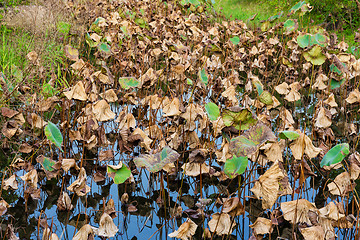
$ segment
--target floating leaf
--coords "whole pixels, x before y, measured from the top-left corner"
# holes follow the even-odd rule
[[[208,84],[208,76],[205,69],[201,69],[199,72],[199,76],[200,80],[205,84],[206,87]]]
[[[57,127],[56,125],[51,122],[48,122],[47,126],[45,128],[45,134],[48,140],[49,140],[54,144],[62,151],[61,146],[63,141],[63,137],[60,131]]]
[[[341,143],[343,144],[338,144],[329,150],[325,155],[322,160],[320,164],[321,167],[325,166],[329,166],[340,162],[349,154],[349,144],[347,143]]]
[[[336,79],[331,79],[330,82],[330,89],[334,89],[338,88],[343,84],[344,84],[346,80],[344,79],[343,79],[339,81],[335,80]]]
[[[298,27],[298,25],[297,20],[291,19],[289,19],[284,22],[284,27],[286,31],[287,32],[289,33],[296,30]]]
[[[229,159],[225,162],[224,169],[224,173],[227,175],[231,178],[233,178],[244,173],[247,167],[248,163],[248,158],[243,156],[239,157],[233,156],[233,158]]]
[[[257,121],[253,116],[251,112],[247,109],[243,109],[239,111],[224,110],[223,114],[222,115],[223,121],[225,126],[234,126],[236,129],[241,130],[246,130],[250,128],[251,126],[255,125]]]
[[[110,165],[107,166],[107,171],[108,175],[112,178],[115,184],[121,184],[125,182],[131,175],[131,172],[129,168],[124,164],[123,165],[120,161],[120,164],[116,166]]]
[[[43,168],[47,171],[52,171],[54,170],[53,167],[55,164],[56,163],[52,160],[46,157],[44,157],[44,159],[42,163]]]
[[[105,43],[100,43],[98,46],[99,51],[101,51],[107,54],[110,54],[111,53],[111,49],[109,45]]]
[[[294,131],[282,131],[279,135],[280,138],[282,139],[286,139],[293,140],[297,139],[300,135],[298,132]]]
[[[261,102],[267,105],[272,105],[273,103],[273,101],[271,93],[268,91],[263,91],[259,97],[258,97],[260,102]]]
[[[308,61],[309,61],[314,65],[321,65],[325,62],[326,58],[326,57],[322,52],[322,48],[321,50],[320,46],[316,45],[310,51],[306,52],[303,53],[304,58]]]
[[[264,124],[260,122],[258,124],[252,127],[246,132],[240,136],[232,139],[230,143],[229,149],[231,153],[238,157],[243,156],[249,156],[258,150],[258,148],[261,144],[266,142],[269,141],[275,141],[276,139],[275,135],[274,134],[269,127],[268,127]]]
[[[137,87],[140,83],[141,82],[136,79],[137,78],[131,77],[121,77],[120,79],[119,77],[119,82],[122,88],[127,89],[133,88]]]
[[[236,45],[240,43],[240,38],[237,36],[235,36],[229,39],[234,45]]]
[[[206,110],[210,120],[213,121],[217,120],[217,119],[220,115],[219,107],[215,104],[212,102],[210,102],[206,104],[205,107]]]
[[[167,164],[175,162],[179,157],[181,155],[174,150],[173,151],[170,147],[166,146],[162,149],[162,151],[155,154],[144,154],[134,159],[134,163],[135,163],[137,167],[144,167],[151,172],[157,172],[161,170]]]
[[[302,34],[304,35],[299,35],[297,38],[297,42],[300,47],[302,48],[306,48],[311,46],[312,45],[311,42],[311,35],[309,34]]]

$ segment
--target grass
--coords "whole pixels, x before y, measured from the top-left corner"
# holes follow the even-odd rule
[[[263,2],[248,0],[218,0],[215,4],[215,9],[231,19],[236,19],[245,20],[249,19],[257,14],[254,20],[257,23],[263,20],[265,20],[272,16],[275,11],[274,9],[271,9],[271,6],[266,4]]]
[[[237,19],[242,20],[246,22],[252,17],[257,14],[253,22],[254,26],[259,26],[261,22],[276,14],[281,11],[284,11],[283,17],[280,19],[284,21],[287,19],[287,12],[292,6],[298,2],[297,0],[291,0],[287,1],[283,0],[270,0],[266,1],[264,0],[260,1],[246,0],[216,0],[215,7],[216,11],[221,12],[230,19]],[[343,28],[345,29],[333,30],[329,33],[334,32],[337,34],[339,41],[344,40],[351,46],[359,46],[354,40],[355,31],[353,26],[348,25]],[[303,24],[301,26],[305,28],[309,26],[319,25],[324,23],[326,16],[322,15],[316,15],[315,11],[306,14],[302,20]]]

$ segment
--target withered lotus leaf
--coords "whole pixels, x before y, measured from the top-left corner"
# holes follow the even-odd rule
[[[71,200],[69,196],[66,192],[62,192],[57,202],[57,209],[60,211],[69,211],[73,209],[75,207],[71,204]]]
[[[319,212],[321,217],[325,217],[332,220],[336,221],[340,219],[341,218],[345,217],[345,214],[340,213],[339,209],[338,208],[335,204],[334,202],[331,202],[324,207],[320,209],[319,208]]]
[[[325,128],[330,127],[332,123],[331,119],[331,115],[330,111],[326,109],[323,107],[321,107],[318,113],[315,124],[315,127],[321,128]]]
[[[314,158],[315,157],[322,151],[321,149],[314,146],[310,138],[303,133],[300,133],[299,131],[300,136],[290,145],[290,148],[292,152],[295,159],[300,160],[301,160],[304,153],[310,158]]]
[[[86,176],[86,172],[84,168],[82,167],[80,170],[78,177],[78,179],[73,182],[67,189],[72,192],[76,193],[79,196],[85,196],[91,189],[90,187],[86,185],[86,181],[87,177]]]
[[[180,102],[178,98],[174,98],[173,100],[163,107],[164,117],[176,116],[181,114],[180,109],[179,111],[180,103]]]
[[[212,219],[208,222],[209,227],[211,232],[214,232],[219,235],[227,235],[232,233],[235,226],[235,222],[232,222],[229,214],[225,213],[215,213],[212,215]]]
[[[38,179],[38,175],[36,169],[32,169],[31,171],[20,177],[23,181],[24,181],[31,187],[36,189],[37,187]]]
[[[18,189],[18,184],[16,180],[16,176],[14,173],[12,176],[5,180],[3,184],[3,188],[6,190],[8,190],[9,187],[15,190]]]
[[[259,178],[255,183],[253,188],[250,189],[255,195],[257,199],[262,199],[262,207],[265,209],[271,209],[280,194],[280,181],[287,177],[287,176],[284,170],[280,168],[280,163],[278,162],[274,162],[272,166],[262,175]]]
[[[255,222],[249,226],[255,231],[253,232],[257,235],[262,234],[266,234],[271,233],[272,229],[272,225],[271,220],[266,218],[260,217],[258,217]]]
[[[189,217],[179,228],[179,229],[169,234],[168,236],[174,238],[178,238],[184,240],[192,239],[192,237],[195,233],[198,226],[198,225],[193,222]]]
[[[262,144],[268,141],[276,141],[276,138],[274,134],[269,127],[268,127],[264,124],[260,122],[258,124],[250,128],[250,129],[240,136],[232,139],[230,143],[230,147],[229,148],[231,153],[239,157],[242,156],[246,157],[250,157],[252,154],[256,152],[261,145]]]
[[[107,102],[106,100],[100,100],[93,105],[93,113],[95,116],[97,121],[107,121],[111,120],[115,118],[115,113],[111,111],[110,106]]]
[[[353,185],[351,182],[350,174],[348,172],[344,172],[340,174],[334,179],[334,182],[332,182],[327,185],[330,193],[333,195],[342,196],[353,190]]]
[[[305,199],[300,199],[296,200],[287,202],[283,202],[279,205],[281,205],[281,209],[283,213],[284,218],[294,224],[301,223],[306,223],[310,225],[312,224],[309,218],[309,216],[308,212],[311,211],[317,212],[318,211],[314,203],[312,203]]]
[[[82,81],[79,81],[76,85],[72,87],[70,91],[66,92],[63,92],[66,97],[70,100],[73,99],[82,101],[86,101],[87,99],[87,95],[85,91],[84,85]]]
[[[234,217],[234,216],[238,216],[244,214],[245,210],[244,207],[240,201],[241,200],[237,197],[232,197],[234,198],[228,198],[224,201],[223,206],[223,213],[227,213]]]
[[[161,170],[166,164],[175,162],[180,156],[181,155],[174,150],[167,146],[165,146],[160,152],[153,154],[144,154],[139,156],[134,159],[134,163],[135,163],[137,167],[145,167],[148,171],[153,172],[157,172]]]
[[[348,102],[350,104],[357,103],[355,102],[360,102],[360,93],[358,89],[356,89],[351,92],[350,93],[348,97],[347,99],[346,97],[346,102]]]
[[[311,226],[313,227],[301,228],[300,229],[300,230],[305,240],[324,240],[325,236],[325,232],[322,226]]]
[[[234,126],[236,129],[241,130],[246,130],[250,128],[251,126],[255,125],[257,121],[253,116],[252,112],[250,110],[246,109],[227,109],[223,111],[222,116],[223,121],[225,126]]]
[[[99,226],[99,228],[94,231],[96,235],[107,238],[114,237],[118,231],[119,230],[115,224],[114,224],[113,220],[110,216],[109,214],[105,213],[104,212],[100,219]]]
[[[185,163],[182,167],[183,171],[184,169],[184,174],[188,176],[198,176],[201,174],[209,173],[210,169],[211,168],[204,163],[198,163],[194,162],[192,163]]]
[[[92,227],[88,224],[83,225],[73,238],[72,240],[88,240],[90,237],[94,238],[94,231]]]

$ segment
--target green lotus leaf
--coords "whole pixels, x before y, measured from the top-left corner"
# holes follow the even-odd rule
[[[301,48],[305,48],[310,47],[312,43],[311,36],[310,34],[302,34],[297,37],[297,42],[298,44]]]
[[[349,154],[349,144],[347,143],[341,143],[343,144],[338,144],[329,150],[325,155],[322,160],[320,164],[321,167],[325,166],[329,166],[340,162]]]
[[[250,155],[257,151],[261,144],[262,144],[268,141],[276,141],[276,138],[274,134],[271,129],[264,124],[260,122],[258,124],[250,128],[250,129],[240,136],[232,139],[230,143],[229,149],[231,153],[238,157],[250,157]]]
[[[334,79],[331,79],[330,82],[330,89],[335,89],[341,87],[341,85],[345,83],[346,79],[341,79],[343,80],[338,81]]]
[[[240,43],[240,38],[237,36],[235,36],[229,39],[234,45],[236,45]]]
[[[154,173],[159,171],[162,170],[165,165],[174,162],[179,158],[180,154],[178,153],[174,150],[167,146],[165,146],[162,150],[162,151],[155,154],[144,154],[139,156],[134,159],[134,162],[137,167],[144,167],[149,171]]]
[[[105,43],[100,43],[98,46],[99,51],[101,51],[107,54],[110,54],[111,53],[111,49],[109,45]]]
[[[53,167],[55,165],[55,161],[52,160],[46,157],[44,157],[42,164],[41,164],[46,171],[52,171],[54,170]]]
[[[131,175],[131,171],[125,164],[121,164],[120,163],[121,167],[109,165],[107,167],[107,171],[108,175],[112,178],[115,184],[121,184],[125,182]]]
[[[205,69],[201,69],[199,72],[199,74],[198,74],[200,79],[205,85],[206,87],[208,84],[208,76]]]
[[[322,52],[322,50],[320,46],[317,45],[312,48],[312,49],[308,51],[303,53],[304,58],[308,61],[312,63],[314,65],[321,65],[326,61],[326,57]]]
[[[273,103],[273,101],[271,93],[267,91],[263,91],[259,97],[258,97],[260,102],[261,102],[267,105],[272,105]]]
[[[232,158],[227,160],[225,163],[224,168],[224,172],[229,178],[233,178],[244,173],[248,165],[248,158],[246,157],[239,157],[233,156]]]
[[[57,127],[56,125],[51,122],[47,122],[49,123],[45,126],[45,134],[48,140],[49,140],[62,151],[61,146],[63,141],[63,137],[60,131]]]
[[[128,89],[137,87],[140,83],[141,82],[136,79],[137,78],[131,77],[121,77],[120,79],[119,77],[119,82],[121,87],[125,89]]]
[[[206,104],[205,107],[206,110],[209,118],[212,121],[218,120],[217,119],[220,115],[219,107],[215,104],[212,102],[210,102]]]
[[[298,27],[298,25],[297,20],[293,19],[289,19],[284,22],[284,27],[286,31],[287,32],[289,33],[296,30]]]
[[[228,110],[224,110],[222,116],[225,126],[234,126],[236,129],[241,130],[246,130],[250,128],[251,126],[255,125],[257,121],[253,116],[252,112],[247,109],[242,109],[238,111],[233,111],[226,109]]]
[[[281,133],[280,131],[279,137],[282,139],[286,139],[293,140],[297,139],[300,135],[298,132],[294,131],[282,131]]]

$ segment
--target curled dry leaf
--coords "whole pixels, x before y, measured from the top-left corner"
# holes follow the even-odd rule
[[[4,215],[7,211],[7,209],[11,206],[3,199],[1,199],[0,202],[0,216]]]
[[[58,211],[69,211],[73,209],[75,207],[71,204],[71,200],[69,196],[66,192],[62,192],[57,202],[57,207]]]
[[[313,211],[317,212],[317,209],[314,203],[312,203],[305,199],[299,199],[293,201],[285,202],[281,203],[281,209],[283,213],[284,218],[294,224],[301,223],[306,223],[310,225],[312,224],[309,218],[309,214],[308,213],[309,211]]]
[[[351,182],[350,174],[348,172],[344,172],[340,174],[334,179],[334,182],[332,182],[327,185],[330,193],[333,195],[342,196],[353,190],[353,185]]]
[[[9,118],[11,118],[18,114],[19,114],[19,112],[6,107],[2,107],[1,110],[1,114],[6,117]]]
[[[271,209],[278,197],[280,193],[279,191],[287,188],[291,189],[290,185],[281,187],[284,189],[280,189],[280,182],[287,176],[284,170],[280,166],[280,162],[275,162],[264,174],[260,176],[258,180],[255,182],[254,187],[250,189],[255,195],[257,199],[262,199],[262,207],[265,209]],[[287,194],[292,191],[285,191],[285,194]]]
[[[290,148],[292,151],[294,158],[298,160],[301,160],[304,153],[310,158],[315,158],[321,151],[321,149],[314,146],[310,138],[303,133],[302,134],[299,130],[298,132],[300,135],[290,146]]]
[[[38,179],[38,175],[36,169],[34,169],[29,172],[25,174],[26,175],[20,177],[22,180],[26,182],[26,184],[30,186],[31,187],[36,189],[37,187]]]
[[[94,231],[92,227],[88,224],[83,225],[73,238],[72,240],[83,240],[94,239]]]
[[[209,227],[211,232],[214,232],[219,235],[228,235],[232,233],[235,226],[235,223],[231,221],[230,215],[226,213],[215,213],[212,215],[212,219],[208,222]]]
[[[61,168],[66,172],[68,172],[72,167],[76,169],[76,170],[80,170],[81,169],[77,166],[76,161],[75,159],[62,159],[61,164]]]
[[[18,184],[16,180],[16,176],[14,173],[10,178],[6,179],[3,184],[3,188],[6,190],[8,190],[9,186],[10,187],[15,190],[18,189]]]
[[[204,163],[185,163],[182,167],[183,171],[184,169],[184,174],[188,176],[198,176],[201,174],[209,173],[211,168]]]
[[[161,170],[166,164],[175,162],[179,157],[180,155],[179,153],[167,146],[165,146],[161,151],[155,154],[144,154],[134,159],[134,163],[135,163],[137,167],[144,167],[148,170],[152,172],[157,172]]]
[[[86,176],[86,172],[84,168],[82,167],[80,170],[78,177],[78,179],[73,182],[67,189],[72,192],[76,193],[79,196],[85,196],[91,189],[90,187],[86,185],[86,181],[87,177]]]
[[[315,123],[315,127],[322,128],[326,128],[330,127],[332,123],[331,120],[331,115],[330,111],[326,109],[323,107],[321,107],[317,115]]]
[[[324,240],[325,236],[325,232],[323,228],[320,226],[311,226],[313,227],[301,228],[300,229],[300,230],[305,240]]]
[[[19,240],[19,239],[14,232],[14,229],[12,225],[10,224],[8,224],[6,230],[6,236],[8,240]]]
[[[258,217],[254,223],[249,226],[250,227],[254,230],[254,234],[256,235],[263,234],[267,234],[272,232],[272,225],[271,220],[266,218],[260,217]]]
[[[349,156],[350,168],[350,176],[351,180],[355,180],[354,181],[359,178],[360,170],[360,154],[357,152],[355,152]]]
[[[174,98],[174,99],[163,107],[164,117],[176,116],[181,114],[180,109],[179,111],[180,106],[180,102],[178,98]]]
[[[189,218],[179,227],[179,229],[169,234],[168,236],[174,238],[172,237],[178,238],[184,240],[192,239],[192,237],[195,233],[198,226]]]
[[[97,121],[107,121],[111,120],[115,118],[115,113],[111,111],[110,106],[107,102],[106,100],[100,100],[93,105],[92,110],[95,117]]]
[[[360,103],[360,93],[358,89],[353,90],[355,91],[350,92],[349,96],[346,98],[346,102],[348,102],[350,104],[356,103]]]
[[[241,215],[245,213],[245,211],[244,207],[240,201],[241,200],[237,197],[232,197],[234,198],[228,198],[224,201],[223,206],[223,213],[227,213],[231,215],[232,217]]]
[[[115,102],[119,99],[118,98],[114,90],[115,89],[110,89],[104,92],[105,93],[100,93],[100,96],[108,102]]]
[[[340,212],[338,208],[335,204],[334,202],[331,202],[324,207],[320,209],[319,210],[320,217],[324,217],[335,221],[339,220],[341,218],[345,217],[345,215],[341,213]]]
[[[87,99],[87,95],[85,91],[84,85],[82,81],[79,81],[76,85],[72,87],[70,91],[66,92],[63,92],[66,97],[70,100],[73,99],[82,101],[86,101]]]
[[[119,229],[117,227],[114,223],[112,218],[111,218],[109,214],[105,213],[101,216],[99,224],[99,228],[95,230],[96,235],[107,238],[115,236]]]

